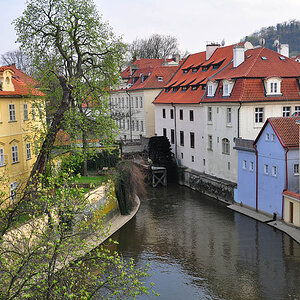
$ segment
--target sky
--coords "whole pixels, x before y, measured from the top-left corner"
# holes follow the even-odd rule
[[[122,36],[124,42],[129,43],[138,38],[145,38],[155,33],[175,36],[178,40],[180,50],[192,53],[204,51],[207,42],[221,42],[224,38],[226,46],[240,41],[240,39],[264,27],[272,26],[282,22],[294,19],[300,20],[300,0],[294,0],[187,0],[183,1],[175,0],[94,0],[104,21],[108,21],[116,35]],[[1,39],[0,48],[0,55],[18,48],[18,44],[15,43],[16,37],[12,21],[21,15],[26,5],[26,0],[0,0],[1,13],[0,24],[0,35]]]

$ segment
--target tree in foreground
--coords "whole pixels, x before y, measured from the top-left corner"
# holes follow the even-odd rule
[[[132,262],[123,260],[118,254],[99,247],[91,251],[105,232],[102,217],[93,207],[80,189],[70,187],[70,180],[67,174],[52,175],[50,166],[52,149],[58,130],[76,128],[81,120],[81,114],[75,117],[78,108],[84,103],[98,108],[96,115],[100,138],[108,142],[113,139],[112,122],[108,115],[108,106],[104,99],[107,86],[112,85],[117,81],[120,61],[124,52],[124,47],[120,40],[114,36],[109,26],[101,21],[91,0],[29,0],[23,14],[15,23],[21,48],[25,55],[32,59],[37,77],[48,94],[48,99],[52,104],[52,122],[45,134],[39,155],[25,190],[19,191],[13,202],[8,195],[0,194],[0,298],[7,299],[75,299],[107,298],[132,298],[139,294],[146,292],[142,279],[146,274],[146,270],[136,269]],[[30,218],[24,225],[21,220],[24,214]],[[110,187],[107,197],[115,197]]]

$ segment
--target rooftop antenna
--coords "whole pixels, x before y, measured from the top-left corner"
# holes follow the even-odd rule
[[[264,38],[260,38],[259,41],[260,46],[263,47],[265,44],[265,39]]]

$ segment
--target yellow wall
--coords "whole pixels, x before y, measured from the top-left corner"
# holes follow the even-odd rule
[[[291,218],[290,217],[290,203],[293,203],[293,225],[299,227],[300,227],[300,201],[291,197],[284,195],[284,220],[286,223],[290,223]]]
[[[43,125],[44,118],[43,100],[41,99],[26,97],[17,97],[13,96],[9,97],[5,96],[0,96],[0,115],[1,119],[0,126],[0,148],[4,149],[5,166],[0,166],[1,188],[8,192],[10,183],[15,182],[24,183],[29,175],[33,165],[36,160],[36,143],[38,143],[39,138]],[[15,121],[10,121],[9,114],[9,104],[15,104]],[[18,146],[18,161],[13,163],[12,151],[12,146]],[[28,120],[24,120],[24,104],[27,104],[28,112]],[[31,158],[27,158],[26,144],[29,143],[30,145]],[[35,110],[35,120],[33,120],[32,109],[32,104],[34,103]],[[42,116],[39,112],[38,105],[40,105]],[[6,178],[7,181],[4,185],[3,176]]]

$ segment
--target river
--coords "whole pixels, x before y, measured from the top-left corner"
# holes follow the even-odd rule
[[[176,185],[171,185],[166,188],[148,189],[148,193],[145,199],[141,199],[141,208],[135,217],[112,237],[119,242],[118,251],[125,257],[134,257],[138,266],[143,266],[149,262],[151,275],[147,283],[151,282],[155,283],[155,289],[161,296],[157,298],[153,296],[142,296],[137,299],[165,299],[170,300],[209,299],[300,299],[300,246],[287,235],[269,226],[230,210],[223,204],[188,188]]]

